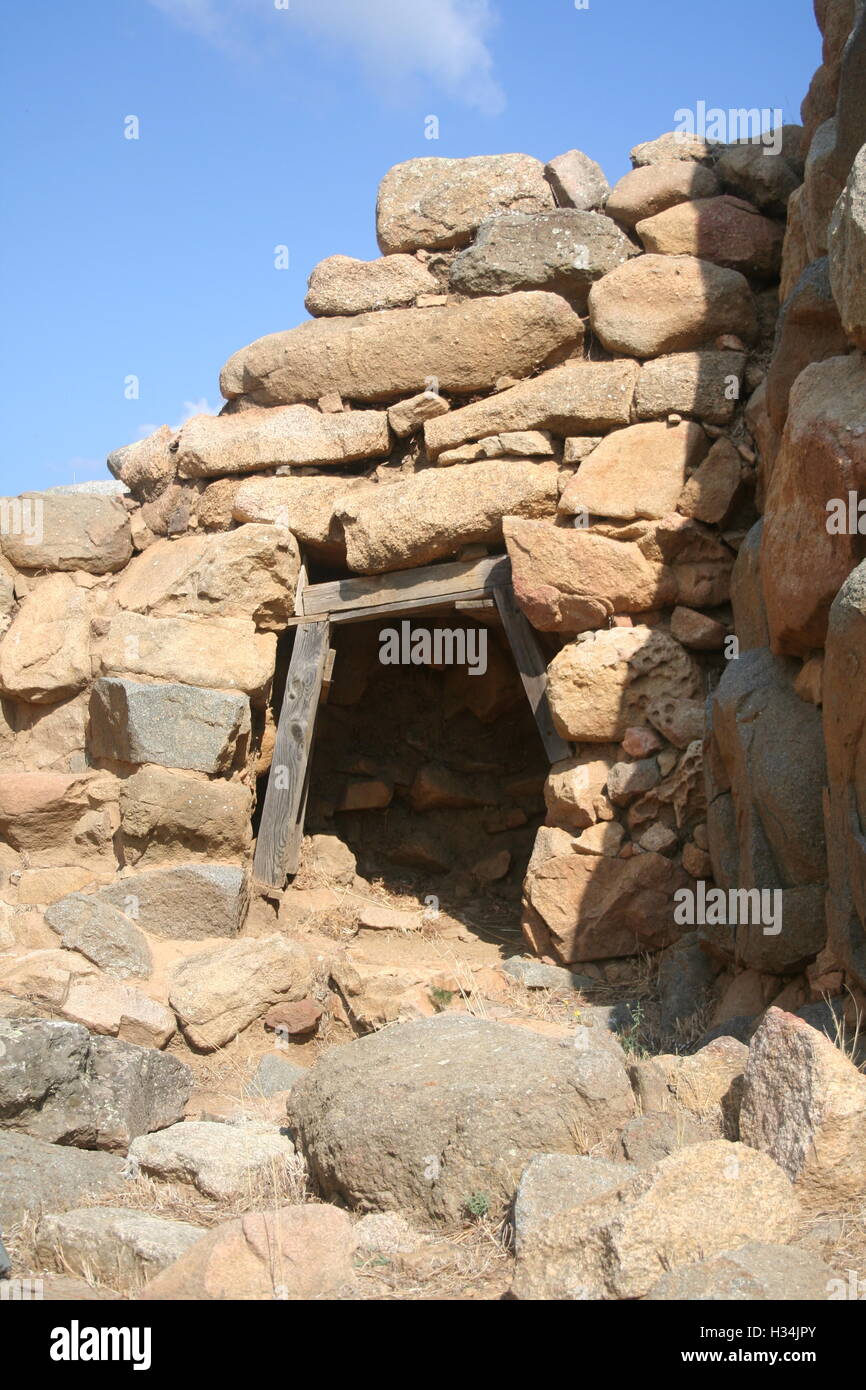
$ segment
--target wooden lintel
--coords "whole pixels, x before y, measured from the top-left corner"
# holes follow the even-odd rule
[[[334,615],[344,611],[406,603],[434,597],[451,595],[462,598],[480,591],[491,592],[497,587],[510,582],[510,562],[506,556],[487,556],[478,561],[456,562],[306,586],[296,607],[299,615],[304,617]]]

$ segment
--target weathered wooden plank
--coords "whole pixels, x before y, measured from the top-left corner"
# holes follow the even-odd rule
[[[338,625],[349,622],[358,622],[391,615],[406,615],[418,611],[441,609],[450,610],[454,608],[455,598],[465,599],[482,598],[492,593],[489,589],[461,591],[457,594],[435,595],[353,609],[339,610],[330,615],[332,623]]]
[[[297,817],[289,832],[284,853],[284,870],[286,876],[291,876],[297,873],[300,863],[301,852],[310,781],[311,758],[308,757],[300,805]]]
[[[572,747],[556,731],[551,714],[547,691],[547,661],[530,624],[518,606],[512,588],[496,588],[494,596],[527,696],[549,759],[553,763],[572,756]]]
[[[299,615],[314,616],[335,613],[345,609],[372,607],[454,593],[463,598],[463,591],[489,590],[510,580],[510,562],[506,556],[489,556],[477,561],[458,562],[378,575],[347,579],[307,586],[302,593],[302,607],[295,607]]]
[[[301,808],[309,754],[325,664],[329,647],[330,626],[327,620],[301,625],[296,633],[278,726],[273,758],[258,835],[253,872],[259,882],[282,888],[289,870],[287,860]]]

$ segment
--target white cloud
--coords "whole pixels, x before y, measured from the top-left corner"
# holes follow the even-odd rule
[[[184,401],[179,418],[170,426],[172,430],[178,431],[186,421],[198,414],[204,414],[215,415],[219,413],[219,408],[212,407],[206,398],[201,398],[196,401]],[[161,425],[147,422],[139,425],[136,436],[140,439],[147,438],[159,429]]]
[[[491,0],[351,0],[290,0],[287,9],[278,9],[272,0],[149,0],[164,15],[222,49],[238,51],[251,48],[251,40],[260,40],[255,46],[261,53],[263,41],[270,48],[276,33],[283,42],[295,42],[295,26],[354,56],[378,89],[395,90],[405,86],[408,79],[424,77],[455,98],[492,116],[502,111],[506,100],[495,74],[488,38],[497,18]]]

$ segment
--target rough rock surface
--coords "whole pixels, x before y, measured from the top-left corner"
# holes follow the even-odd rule
[[[138,1287],[178,1259],[205,1234],[204,1229],[188,1222],[169,1219],[136,1210],[106,1206],[46,1214],[41,1218],[36,1232],[35,1249],[37,1257],[45,1268],[55,1267],[81,1277],[94,1279],[109,1287]]]
[[[662,695],[678,700],[696,698],[701,691],[700,674],[693,658],[665,632],[638,626],[603,630],[590,639],[567,644],[555,657],[549,669],[550,702],[555,724],[564,737],[586,742],[602,743],[621,740],[628,728],[647,723],[647,705]]]
[[[387,254],[412,252],[420,248],[445,249],[466,245],[483,220],[497,213],[518,212],[534,213],[553,206],[553,193],[544,176],[544,166],[538,161],[521,153],[463,158],[416,158],[392,167],[380,183],[377,204],[377,236],[381,250]]]
[[[135,1139],[129,1150],[130,1158],[144,1174],[168,1181],[189,1183],[205,1195],[218,1200],[231,1201],[262,1188],[262,1197],[266,1196],[269,1182],[284,1169],[292,1156],[292,1146],[278,1129],[259,1123],[226,1124],[212,1121],[187,1121]]]
[[[132,557],[132,543],[128,515],[119,499],[84,493],[62,494],[46,492],[24,494],[20,501],[22,524],[16,525],[15,500],[4,499],[10,510],[10,518],[0,530],[0,551],[17,567],[26,570],[81,570],[98,576],[121,569]]]
[[[583,1300],[645,1297],[665,1272],[755,1240],[783,1243],[794,1233],[798,1203],[788,1178],[772,1160],[741,1144],[718,1141],[686,1147],[595,1198],[578,1181],[572,1205],[567,1205],[564,1192],[557,1209],[526,1224],[518,1242],[514,1293],[521,1299]]]
[[[68,574],[56,573],[43,578],[25,598],[0,645],[0,693],[37,704],[51,704],[71,696],[83,689],[90,677],[90,609],[88,595]]]
[[[521,290],[549,290],[572,299],[584,313],[591,284],[635,254],[630,242],[608,218],[597,213],[563,209],[539,214],[504,213],[483,223],[472,245],[457,256],[450,269],[449,286],[457,293],[476,295],[499,295]]]
[[[486,399],[473,403],[427,423],[424,432],[427,451],[432,456],[470,441],[510,431],[546,429],[561,435],[589,434],[628,424],[637,371],[635,364],[626,361],[606,363],[582,361],[561,365]]]
[[[777,652],[803,656],[824,645],[830,604],[847,576],[863,556],[861,535],[851,532],[848,515],[850,492],[858,493],[866,484],[866,365],[857,353],[846,357],[835,357],[805,368],[791,391],[789,414],[779,456],[775,462],[766,501],[761,550],[761,572],[772,647]],[[836,500],[843,508],[841,531],[833,522],[828,504]]]
[[[493,460],[436,470],[430,469],[370,494],[350,494],[342,499],[339,510],[345,532],[348,566],[357,573],[373,573],[424,565],[437,558],[454,555],[465,545],[477,542],[496,542],[502,534],[502,516],[542,517],[554,514],[557,496],[557,470],[555,464],[513,460]]]
[[[830,226],[829,243],[830,272],[834,296],[839,306],[842,322],[849,337],[861,350],[866,350],[866,145],[855,160],[845,189],[836,206]]]
[[[751,1041],[745,1076],[740,1122],[742,1141],[774,1158],[801,1191],[824,1201],[857,1196],[862,1192],[862,1179],[866,1157],[866,1078],[831,1041],[804,1020],[771,1007]]]
[[[385,457],[390,449],[387,417],[383,411],[354,411],[327,415],[302,403],[268,409],[244,410],[237,414],[215,416],[197,415],[183,425],[177,437],[177,460],[179,477],[200,478],[262,471],[281,466],[341,466],[361,459]]]
[[[121,678],[101,678],[93,683],[90,702],[90,728],[91,750],[95,756],[135,764],[147,763],[214,774],[230,769],[239,743],[245,743],[250,731],[250,708],[247,696],[234,692],[191,687],[177,683],[145,684]]]
[[[356,1240],[350,1216],[331,1206],[307,1205],[249,1214],[214,1228],[142,1290],[142,1300],[268,1300],[309,1301],[330,1299],[351,1293],[354,1280],[352,1261]]]
[[[173,1124],[181,1117],[193,1085],[189,1068],[172,1056],[107,1037],[93,1037],[81,1025],[36,1019],[0,1020],[3,1049],[0,1059],[0,1114],[3,1126],[51,1142],[92,1148],[125,1150],[135,1136]]]
[[[757,325],[754,301],[747,280],[738,272],[689,255],[647,255],[633,259],[596,282],[589,293],[589,308],[592,328],[608,351],[644,358],[698,347],[721,334],[735,335],[748,343],[756,337]]]
[[[664,1275],[645,1296],[648,1301],[822,1301],[830,1298],[838,1277],[830,1267],[810,1253],[790,1246],[751,1242],[735,1250],[725,1251],[709,1259],[675,1269]]]
[[[633,1100],[622,1063],[613,1049],[593,1039],[593,1030],[580,1030],[589,1040],[583,1048],[467,1016],[445,1016],[394,1026],[326,1053],[292,1093],[292,1118],[315,1183],[325,1197],[339,1197],[364,1210],[401,1209],[455,1221],[462,1216],[469,1196],[482,1191],[493,1202],[509,1198],[524,1162],[536,1151],[574,1152],[576,1131],[600,1137],[633,1112]]]
[[[501,376],[525,377],[558,352],[566,352],[582,342],[583,328],[578,316],[561,297],[539,290],[512,296],[488,298],[436,307],[387,310],[370,314],[311,320],[296,328],[264,337],[235,354],[223,368],[220,388],[228,400],[244,395],[261,405],[285,405],[317,399],[332,392],[357,401],[390,401],[420,391],[432,376],[442,391],[465,395],[490,389]]]
[[[206,1050],[219,1047],[276,1003],[301,999],[309,993],[312,978],[309,958],[301,945],[280,936],[265,938],[245,939],[189,957],[171,970],[168,999],[178,1015],[184,1033],[194,1046]]]
[[[0,1224],[4,1229],[43,1210],[54,1212],[78,1206],[92,1196],[107,1193],[122,1193],[126,1183],[123,1158],[117,1155],[50,1143],[9,1129],[4,1122],[0,1135],[0,1162],[4,1179],[0,1187]]]
[[[719,179],[713,170],[701,164],[688,160],[677,159],[667,162],[642,166],[629,172],[615,184],[606,201],[605,213],[627,227],[634,228],[639,221],[652,217],[678,204],[695,199],[712,197],[720,191]]]
[[[422,262],[412,255],[394,254],[366,262],[346,255],[334,255],[316,264],[309,278],[305,306],[312,316],[348,315],[411,305],[419,294],[439,293],[439,282]]]
[[[259,630],[282,630],[293,611],[294,594],[300,565],[298,549],[292,534],[275,525],[251,524],[224,533],[159,540],[131,562],[118,582],[114,595],[121,608],[162,618],[181,614],[251,619]]]

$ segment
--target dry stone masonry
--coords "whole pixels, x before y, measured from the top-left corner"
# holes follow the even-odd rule
[[[866,1000],[866,12],[856,0],[817,0],[824,55],[797,125],[784,126],[776,148],[665,135],[632,150],[632,169],[611,188],[595,161],[575,148],[544,162],[523,154],[409,159],[384,175],[376,204],[378,259],[328,255],[310,274],[306,321],[240,347],[220,373],[223,408],[114,451],[110,489],[60,490],[3,501],[0,556],[0,1226],[37,1215],[31,1258],[150,1299],[273,1297],[275,1249],[290,1299],[358,1297],[358,1262],[420,1259],[432,1229],[511,1210],[516,1298],[673,1299],[831,1297],[832,1259],[800,1239],[806,1207],[863,1197],[866,1091],[849,1027]],[[449,624],[486,643],[483,676],[440,663],[400,674],[377,659],[382,604],[422,591],[412,621],[442,620],[442,581]],[[291,741],[308,727],[293,711],[311,687],[323,693],[308,781],[289,789],[300,827],[295,882],[266,881],[253,865]],[[129,1184],[184,1185],[222,1221],[174,1220],[123,1200]],[[659,996],[655,1056],[640,1052],[622,996],[648,968]],[[201,1083],[256,1043],[232,1109]],[[324,590],[373,610],[319,639],[333,609],[304,606]],[[472,912],[500,912],[486,939]],[[310,671],[288,663],[310,641]],[[621,1002],[585,1003],[600,988]]]

